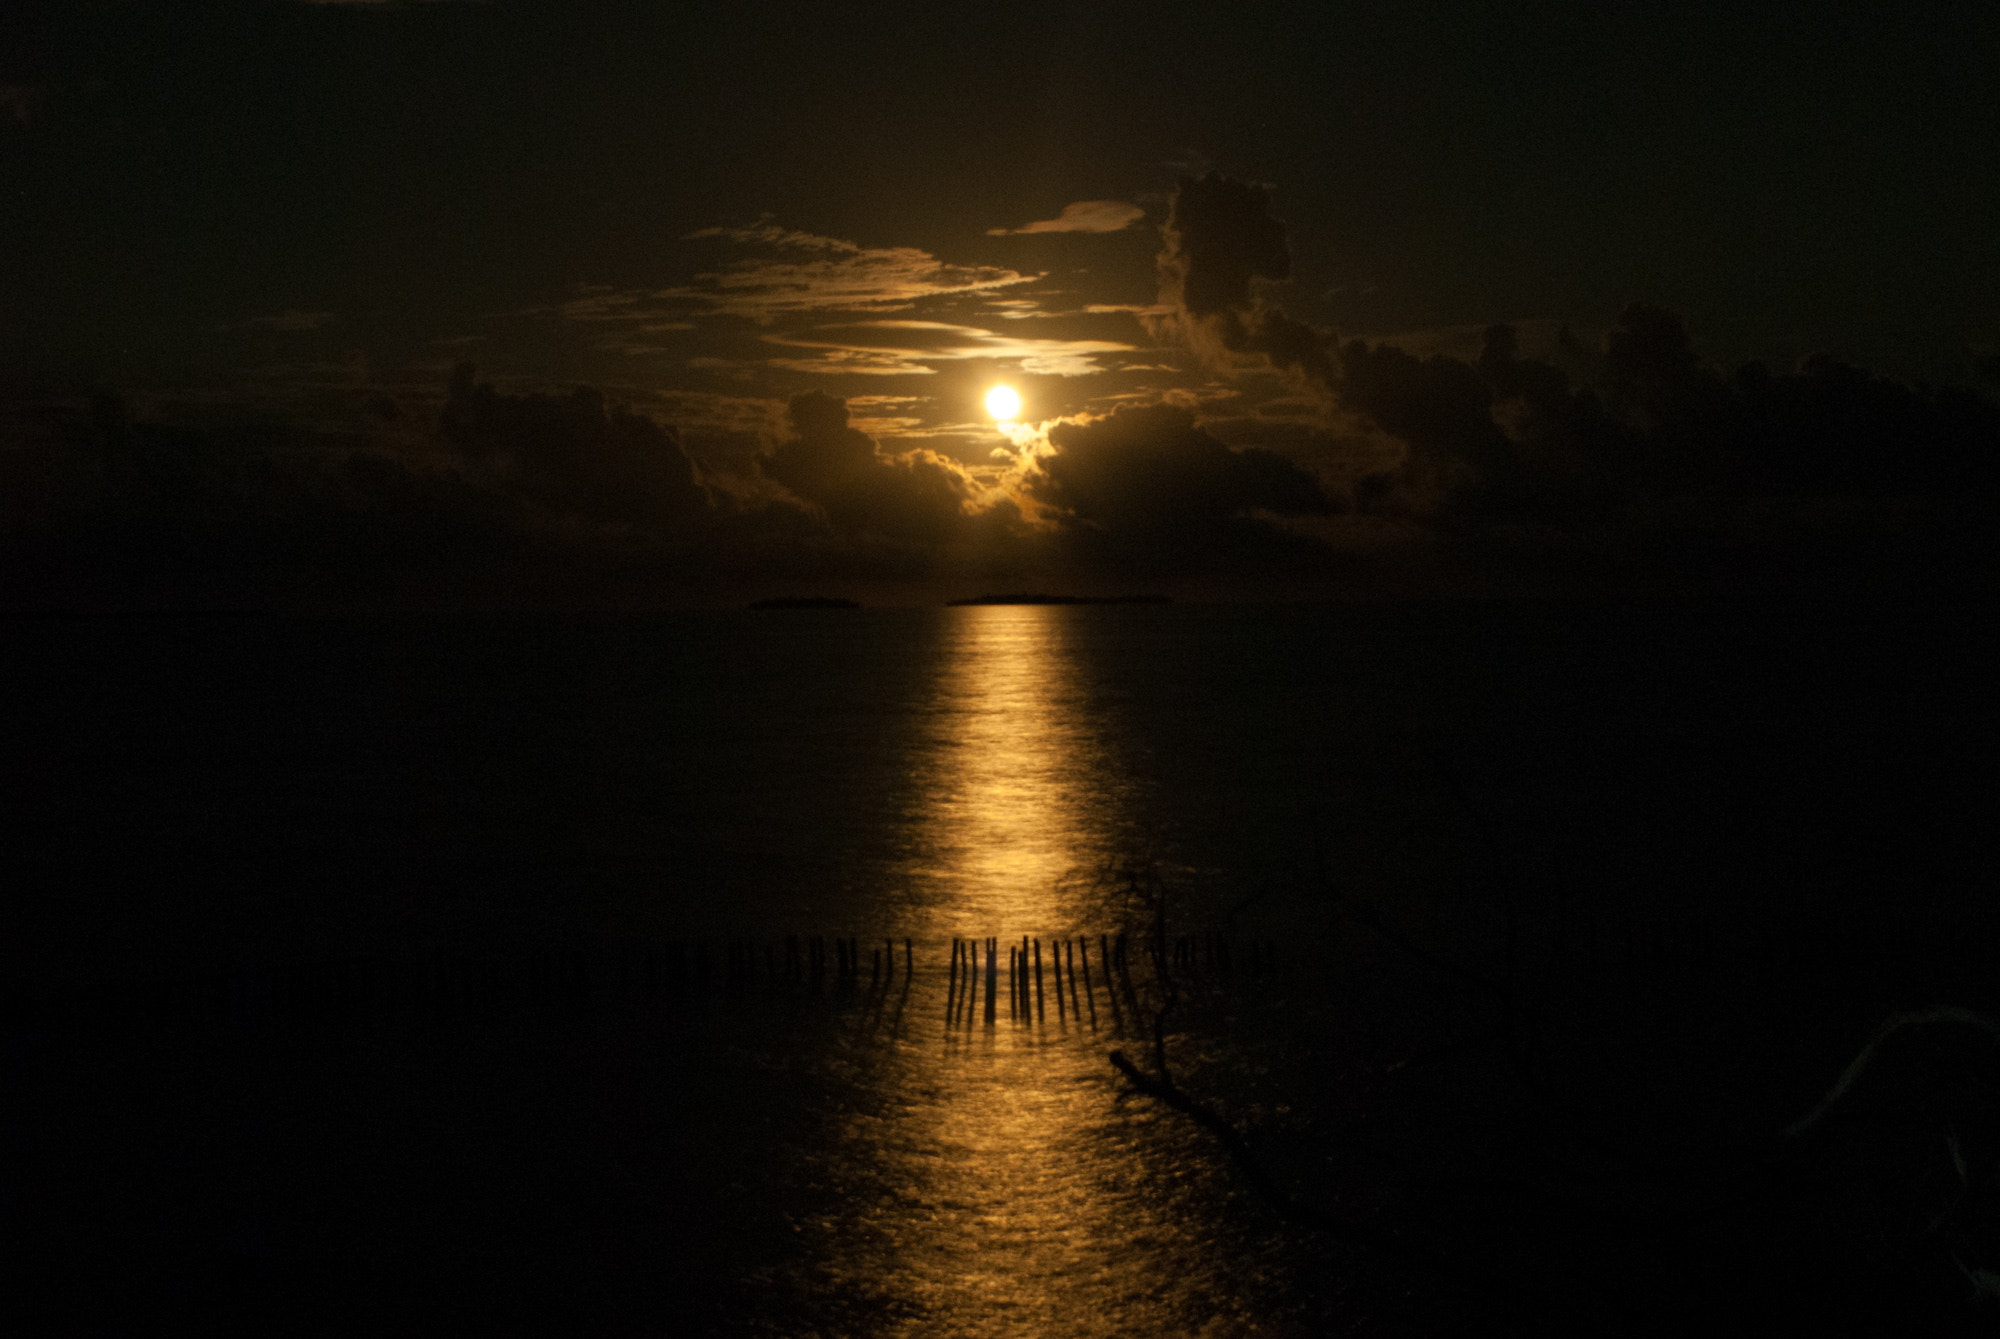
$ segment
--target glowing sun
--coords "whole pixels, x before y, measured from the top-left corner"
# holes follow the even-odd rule
[[[985,407],[990,416],[1003,422],[1010,422],[1016,419],[1020,412],[1022,403],[1019,394],[1009,386],[1001,385],[990,389],[985,398]]]

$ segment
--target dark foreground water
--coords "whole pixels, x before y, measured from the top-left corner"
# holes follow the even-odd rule
[[[458,619],[35,619],[7,623],[7,1249],[40,1320],[254,1326],[304,1315],[372,1329],[508,1323],[627,1333],[1187,1334],[1460,1332],[1501,1322],[1584,1329],[1885,1306],[1939,1325],[1982,1324],[1970,1279],[2000,1261],[1984,1196],[1995,1068],[1947,1022],[1844,1102],[1841,1125],[1780,1141],[1891,1009],[1989,1003],[1995,667],[1983,613],[1918,606],[1731,607],[1517,604],[1356,607],[1036,607]],[[1150,1021],[1172,990],[1167,1057],[1179,1087],[1238,1133],[1234,1151],[1198,1120],[1119,1081],[1109,1050],[1150,1060]],[[1007,950],[1082,940],[1074,987],[1049,964],[1038,1007],[1008,992]],[[998,996],[960,1008],[950,943],[995,936]],[[1164,895],[1168,944],[1156,966],[1149,888]],[[1104,949],[1124,933],[1129,971],[1106,978]],[[832,942],[853,936],[860,956],[843,975]]]

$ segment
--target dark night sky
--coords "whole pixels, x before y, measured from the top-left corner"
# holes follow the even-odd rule
[[[518,505],[605,519],[605,507],[555,497],[506,464],[536,430],[496,419],[538,413],[518,396],[588,385],[664,425],[735,533],[679,547],[678,567],[801,575],[853,568],[825,555],[760,566],[757,509],[798,504],[835,543],[988,553],[985,571],[1066,570],[1072,559],[879,520],[916,503],[837,504],[757,463],[807,434],[786,404],[806,391],[839,397],[902,492],[953,493],[956,513],[987,515],[1004,493],[1028,530],[1089,529],[1130,568],[1149,563],[1058,488],[1021,485],[1061,418],[1176,401],[1206,441],[1275,451],[1319,481],[1328,505],[1291,509],[1241,489],[1207,509],[1352,553],[1399,536],[1443,534],[1456,477],[1499,478],[1474,452],[1416,479],[1424,432],[1368,396],[1353,364],[1284,354],[1272,342],[1272,313],[1332,351],[1354,342],[1477,363],[1487,325],[1514,324],[1519,357],[1591,389],[1629,302],[1670,310],[1715,378],[1757,358],[1782,375],[1815,352],[1901,379],[1972,387],[2000,342],[2000,21],[1990,5],[1703,7],[1623,4],[1031,5],[714,6],[646,3],[30,3],[0,19],[0,305],[9,314],[0,354],[19,443],[40,444],[87,390],[116,390],[139,420],[208,432],[234,414],[316,433],[312,449],[375,452],[426,487],[456,460],[474,491],[504,475]],[[1178,181],[1212,172],[1262,186],[1288,264],[1265,265],[1234,302],[1244,329],[1205,340],[1163,290],[1157,262]],[[478,427],[441,446],[436,426],[451,366],[464,359],[503,394]],[[1687,439],[1726,436],[1715,423],[1610,389],[1610,417],[1644,434],[1681,414]],[[1008,443],[979,410],[979,395],[1002,379],[1022,388],[1035,431]],[[1407,389],[1402,399],[1449,400],[1437,360]],[[1812,389],[1810,423],[1853,417]],[[936,571],[907,553],[869,572]],[[1781,492],[1846,490],[1792,473]],[[1948,469],[1922,488],[1964,494]]]

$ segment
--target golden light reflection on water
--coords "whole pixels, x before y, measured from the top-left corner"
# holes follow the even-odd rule
[[[913,827],[926,859],[917,869],[947,893],[933,927],[945,935],[976,936],[1050,932],[1077,909],[1058,900],[1058,885],[1103,858],[1115,840],[1118,801],[1125,792],[1092,719],[1067,642],[1077,631],[1068,609],[1044,606],[989,606],[953,610],[929,721],[939,747],[924,750],[933,770],[918,780],[922,808]]]
[[[1195,1203],[1226,1191],[1227,1180],[1196,1133],[1144,1103],[1120,1103],[1106,1052],[1119,1043],[1102,962],[1094,947],[1095,1016],[1057,1009],[1053,938],[1117,930],[1085,901],[1073,876],[1115,852],[1127,788],[1096,724],[1071,642],[1086,627],[1072,609],[999,605],[953,611],[928,726],[934,733],[913,837],[925,854],[920,873],[937,895],[930,912],[934,954],[952,937],[998,937],[997,1007],[988,1023],[983,953],[971,1010],[947,1023],[943,961],[921,976],[874,1072],[880,1095],[842,1133],[856,1164],[854,1219],[831,1229],[820,1266],[839,1286],[882,1299],[870,1332],[955,1335],[1237,1333],[1243,1313],[1230,1281],[1242,1251],[1221,1244],[1228,1231]],[[1024,934],[1044,939],[1046,991],[1040,1016],[1017,1017],[1007,987],[1006,950]]]

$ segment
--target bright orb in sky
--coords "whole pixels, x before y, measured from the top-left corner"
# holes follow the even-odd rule
[[[1002,385],[993,388],[988,392],[985,401],[986,410],[994,419],[1009,423],[1017,418],[1021,409],[1021,399],[1018,393],[1010,387]]]

